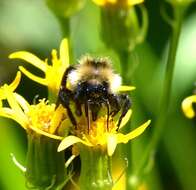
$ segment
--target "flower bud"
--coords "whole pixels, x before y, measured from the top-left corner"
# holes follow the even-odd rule
[[[71,16],[77,12],[78,11],[82,9],[84,5],[86,0],[46,0],[46,2],[48,6],[57,16],[67,18]]]
[[[147,12],[144,6],[139,6],[142,14],[140,15],[142,16],[141,23],[138,15],[135,9],[135,7],[129,5],[123,1],[125,3],[119,3],[122,1],[119,1],[115,3],[117,4],[111,3],[106,3],[106,5],[105,6],[101,6],[101,36],[103,41],[106,45],[108,47],[113,49],[118,52],[123,50],[130,51],[134,49],[136,45],[142,42],[145,38],[147,30],[148,23],[148,19]]]

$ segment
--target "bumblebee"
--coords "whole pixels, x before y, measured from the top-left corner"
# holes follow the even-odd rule
[[[84,113],[87,118],[88,124],[88,130],[90,127],[90,120],[96,121],[100,109],[104,106],[107,111],[107,128],[108,126],[108,121],[110,116],[113,117],[121,111],[121,113],[117,125],[119,127],[122,120],[131,106],[131,102],[127,94],[119,94],[117,91],[121,84],[121,77],[117,74],[114,71],[110,60],[106,58],[93,58],[89,56],[85,56],[80,59],[78,64],[74,66],[70,66],[65,72],[62,79],[60,88],[58,96],[57,105],[62,104],[62,106],[66,108],[68,116],[73,125],[77,127],[77,121],[70,107],[70,102],[73,101],[75,106],[75,114],[80,117],[82,114],[82,107],[84,107]]]

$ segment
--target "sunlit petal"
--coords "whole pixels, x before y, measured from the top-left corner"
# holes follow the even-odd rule
[[[60,124],[64,115],[65,110],[64,109],[61,105],[59,106],[58,107],[55,112],[53,117],[52,117],[49,131],[52,135],[56,130],[57,128]]]
[[[37,82],[43,85],[47,86],[47,82],[46,79],[39,77],[33,74],[24,68],[25,67],[19,66],[20,71],[26,75],[26,76],[32,80]]]
[[[137,88],[133,86],[129,86],[121,85],[118,89],[117,91],[120,92],[124,92],[131,91],[136,89]]]
[[[105,5],[105,0],[91,0],[98,5],[102,6]]]
[[[107,3],[115,4],[118,0],[93,0],[96,4],[102,6],[106,4]]]
[[[65,165],[66,169],[70,164],[76,157],[75,155],[71,155],[69,159],[66,161]]]
[[[126,143],[130,140],[138,136],[144,132],[145,130],[149,125],[151,121],[149,119],[147,122],[143,124],[139,127],[129,133],[125,135],[121,133],[119,133],[117,134],[118,138],[118,143]]]
[[[22,72],[18,71],[16,76],[14,80],[9,86],[12,92],[13,91],[14,91],[18,86],[20,82],[21,78],[21,73]]]
[[[131,6],[142,3],[143,2],[145,1],[143,0],[93,0],[93,3],[94,1],[97,5],[102,6],[106,5],[107,4],[115,4],[119,3],[120,4],[124,4],[128,6]]]
[[[11,90],[10,92],[9,86],[6,85],[4,86],[5,90],[5,95],[9,104],[12,109],[18,113],[23,113],[23,112],[16,99],[13,92]]]
[[[63,137],[51,134],[39,129],[39,128],[34,127],[30,125],[29,128],[36,132],[38,134],[46,136],[50,138],[58,140],[62,140],[63,138]]]
[[[43,71],[46,71],[46,67],[47,67],[46,63],[33,54],[25,51],[20,51],[18,52],[17,52],[10,54],[9,58],[12,59],[16,58],[24,60],[38,68]]]
[[[5,85],[2,87],[0,87],[0,100],[6,99],[6,95],[4,89]]]
[[[53,49],[51,53],[52,57],[52,67],[58,66],[57,65],[58,59],[57,54],[57,50],[55,49]],[[47,71],[46,72],[47,74]]]
[[[107,151],[109,156],[112,156],[116,148],[117,144],[117,135],[115,134],[109,134],[107,137]]]
[[[5,108],[0,108],[0,116],[3,117],[11,119],[15,121],[21,125],[21,127],[22,127],[26,130],[27,127],[26,118],[24,115],[21,115],[17,113],[13,110],[9,108],[3,107]]]
[[[19,85],[21,78],[21,73],[22,72],[18,71],[15,78],[13,82],[9,85],[6,84],[1,87],[0,88],[0,100],[6,99],[7,98],[6,96],[6,92],[9,88],[9,91],[13,92],[17,87]]]
[[[66,149],[74,144],[79,143],[81,143],[88,146],[92,146],[92,144],[88,143],[85,141],[84,141],[78,137],[74,136],[67,136],[69,137],[65,137],[61,142],[58,148],[58,152],[59,152]]]
[[[64,38],[61,43],[60,46],[60,59],[64,68],[68,68],[69,66],[69,53],[68,40],[65,38]]]
[[[24,111],[26,114],[29,110],[30,104],[23,98],[24,97],[16,93],[14,93],[14,95],[17,101]]]
[[[192,118],[196,115],[195,114],[193,107],[193,103],[196,103],[196,95],[191,95],[193,96],[190,96],[183,100],[182,105],[182,109],[183,111],[186,116],[186,117],[191,118]]]
[[[123,117],[122,121],[119,128],[120,129],[124,126],[126,125],[130,118],[132,114],[132,109],[129,109],[125,116],[126,117]],[[116,122],[116,124],[117,124],[117,123]]]
[[[130,6],[131,6],[142,3],[145,1],[143,0],[127,0],[127,4]]]

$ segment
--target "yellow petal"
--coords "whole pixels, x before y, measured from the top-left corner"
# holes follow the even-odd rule
[[[18,52],[17,52],[10,54],[9,58],[12,59],[16,58],[24,60],[36,67],[43,71],[44,73],[46,70],[47,64],[43,61],[33,54],[25,51],[20,51]]]
[[[105,5],[106,1],[107,0],[91,0],[96,4],[101,6]]]
[[[126,125],[130,118],[132,114],[132,109],[129,109],[125,116],[126,117],[123,117],[122,121],[119,128],[120,129],[124,126]],[[116,124],[117,126],[118,121]]]
[[[117,135],[115,134],[109,134],[107,137],[107,152],[109,156],[112,156],[116,148],[117,144]]]
[[[26,75],[27,77],[36,82],[43,85],[47,86],[47,82],[46,79],[39,77],[31,73],[23,67],[21,66],[19,66],[20,71]]]
[[[196,103],[196,95],[191,95],[193,96],[190,96],[183,100],[182,105],[182,109],[184,113],[186,116],[186,117],[191,118],[192,118],[196,115],[195,114],[192,104],[195,103]]]
[[[0,108],[0,116],[3,117],[11,119],[15,121],[21,125],[21,127],[23,127],[26,131],[27,126],[26,117],[23,115],[21,115],[17,113],[13,110],[9,108],[5,107],[4,108]]]
[[[65,69],[69,67],[69,53],[68,40],[65,38],[64,38],[61,43],[60,46],[60,59],[62,63],[63,67],[64,69],[65,67]]]
[[[61,105],[59,106],[58,107],[55,112],[53,118],[51,119],[51,123],[49,131],[52,135],[56,130],[62,120],[63,116],[65,111],[63,107]]]
[[[148,121],[139,127],[129,133],[125,135],[121,133],[118,133],[117,135],[118,139],[118,143],[126,143],[130,140],[138,136],[144,132],[144,131],[149,125],[151,121],[149,119]]]
[[[52,67],[55,67],[57,65],[58,59],[57,54],[57,50],[55,49],[53,49],[51,53],[52,57]]]
[[[13,91],[18,87],[18,86],[20,82],[21,78],[21,73],[22,72],[18,71],[14,80],[9,86],[12,92]]]
[[[124,92],[131,91],[136,89],[137,88],[133,86],[129,86],[121,85],[118,89],[117,91],[120,92]]]
[[[23,112],[17,101],[17,99],[15,97],[13,92],[11,90],[10,92],[9,86],[5,85],[4,84],[5,91],[5,95],[10,106],[14,111],[18,113],[23,114]]]
[[[26,114],[29,110],[30,104],[20,95],[16,93],[14,93],[14,95],[17,101],[21,107],[24,111]]]
[[[47,137],[58,140],[62,140],[63,138],[63,137],[51,134],[41,130],[35,127],[31,126],[28,127],[37,133],[41,135],[47,136]]]
[[[107,3],[110,4],[108,3],[113,4],[117,3],[121,4],[122,3],[126,5],[131,6],[144,2],[144,0],[93,0],[93,3],[94,1],[97,5],[102,6],[106,5]]]
[[[74,136],[67,136],[69,137],[65,137],[61,142],[58,148],[58,152],[59,152],[66,149],[74,144],[79,143],[81,143],[87,146],[92,146],[92,144],[88,143],[85,141],[84,141],[78,137]]]
[[[21,73],[22,72],[18,71],[15,78],[13,82],[9,85],[6,84],[1,87],[0,88],[0,99],[2,100],[7,98],[6,95],[6,93],[5,93],[9,88],[9,91],[13,91],[12,92],[16,89],[20,82],[21,78]]]
[[[4,88],[5,84],[3,87],[0,87],[0,100],[6,99]]]
[[[128,0],[127,3],[130,7],[131,6],[142,3],[145,1],[143,0]]]
[[[71,157],[66,161],[65,165],[66,169],[70,164],[76,157],[75,155],[71,155],[73,156],[69,156]]]
[[[102,6],[108,3],[114,4],[119,0],[93,0],[94,3],[100,6]]]

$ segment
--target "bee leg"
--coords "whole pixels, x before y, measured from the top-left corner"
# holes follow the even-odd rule
[[[86,91],[85,92],[83,84],[80,84],[80,82],[77,86],[76,92],[73,97],[74,103],[75,101],[76,109],[76,114],[79,116],[83,115],[82,114],[82,110],[81,106],[86,100],[84,99]]]
[[[71,91],[66,88],[68,74],[73,70],[75,69],[75,68],[71,66],[69,67],[68,67],[64,73],[62,78],[61,80],[61,84],[60,89],[58,94],[58,98],[56,102],[56,109],[59,105],[60,103],[61,105],[61,99],[63,99],[62,96],[64,96],[62,91],[68,92],[69,95],[71,92]]]
[[[67,80],[68,74],[72,71],[76,69],[72,66],[71,66],[67,68],[63,75],[61,82],[61,87],[66,88]]]
[[[71,91],[67,89],[63,89],[61,88],[59,92],[58,99],[56,104],[57,108],[59,104],[61,104],[66,108],[67,112],[68,115],[71,121],[74,126],[77,126],[77,123],[75,118],[73,114],[69,105],[70,99],[72,99],[72,95]]]
[[[109,103],[111,107],[112,111],[111,110],[110,114],[113,118],[120,110],[121,109],[120,104],[119,96],[112,94],[111,94],[108,99],[109,101]]]
[[[109,131],[109,119],[110,111],[109,102],[110,101],[106,100],[106,104],[107,112],[107,131]]]
[[[85,102],[85,113],[87,120],[88,129],[88,133],[89,135],[90,127],[90,111],[89,104],[90,104],[88,100]]]
[[[121,100],[124,101],[123,107],[122,108],[122,112],[117,125],[117,132],[119,129],[120,125],[123,118],[126,114],[127,113],[131,106],[131,102],[128,95],[124,94],[120,95]]]
[[[107,131],[109,131],[109,123],[110,109],[110,105],[108,100],[104,98],[103,99],[102,97],[101,102],[105,104],[107,111]]]
[[[95,121],[97,120],[97,117],[101,107],[100,103],[93,103],[95,104],[91,104],[90,107],[92,114],[92,120]]]
[[[70,99],[74,99],[72,97],[72,92],[66,88],[68,74],[73,70],[75,69],[74,67],[70,66],[64,73],[64,74],[61,81],[61,86],[58,94],[58,98],[56,103],[56,107],[55,109],[61,104],[66,108],[67,112],[68,115],[71,121],[74,126],[77,126],[76,120],[69,106]]]
[[[76,107],[76,111],[74,112],[78,115],[76,116],[81,116],[82,114],[81,104],[77,99],[75,102]]]

